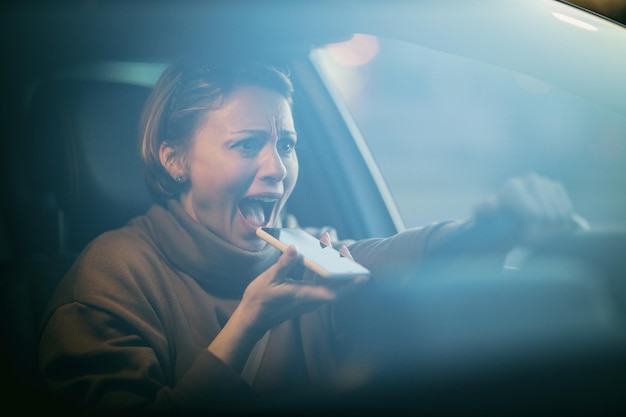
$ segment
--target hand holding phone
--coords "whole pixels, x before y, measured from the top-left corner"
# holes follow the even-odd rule
[[[359,276],[370,276],[370,271],[355,261],[346,257],[330,246],[325,245],[312,235],[300,229],[292,228],[270,228],[262,227],[257,229],[257,235],[281,251],[285,251],[287,247],[291,245],[295,246],[301,256],[304,266],[308,268],[320,276],[327,278],[353,278]]]

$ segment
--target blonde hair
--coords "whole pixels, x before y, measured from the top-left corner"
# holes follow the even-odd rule
[[[164,72],[154,88],[145,105],[141,120],[139,134],[139,151],[143,164],[146,184],[154,200],[161,205],[169,198],[176,198],[188,187],[188,183],[180,184],[172,178],[160,161],[160,148],[162,143],[169,143],[175,150],[172,158],[185,158],[191,142],[205,114],[220,107],[225,97],[241,86],[248,85],[263,87],[277,92],[292,102],[293,87],[287,73],[272,66],[254,62],[245,62],[227,63],[223,62],[218,65],[207,67],[194,63],[178,63],[170,65]]]

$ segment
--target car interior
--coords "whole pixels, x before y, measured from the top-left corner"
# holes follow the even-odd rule
[[[149,32],[138,37],[138,44],[108,50],[101,37],[114,34],[108,26],[103,32],[85,30],[90,25],[107,25],[109,20],[118,18],[115,7],[94,13],[70,8],[61,11],[57,18],[47,16],[45,6],[42,11],[32,14],[16,12],[16,20],[7,24],[24,35],[24,44],[17,49],[9,48],[13,64],[4,71],[2,122],[8,129],[2,143],[5,195],[2,206],[2,313],[6,337],[3,363],[10,377],[28,390],[39,388],[36,366],[37,331],[39,319],[53,290],[82,249],[100,233],[122,226],[134,216],[144,213],[151,203],[137,150],[137,130],[142,107],[158,77],[168,63],[181,56],[165,41],[153,52],[150,44],[163,35],[159,23],[163,18],[171,25],[168,9],[156,8],[148,17],[138,18],[145,23],[140,29]],[[369,189],[347,187],[341,180],[328,184],[318,170],[332,172],[338,179],[359,176],[361,182],[368,182],[369,172],[350,142],[330,144],[341,149],[328,153],[328,144],[317,144],[312,138],[325,134],[322,130],[335,130],[334,137],[350,134],[337,116],[320,122],[321,115],[310,108],[332,108],[332,100],[318,91],[316,95],[309,95],[306,102],[298,96],[295,110],[301,146],[299,187],[290,200],[288,212],[295,215],[302,227],[333,224],[341,235],[359,238],[375,234],[389,234],[397,229],[385,206]],[[273,45],[275,33],[265,36],[233,46],[227,42],[207,46],[211,54],[236,54],[232,48],[243,48],[243,53],[275,56],[271,62],[296,66],[306,61],[310,40],[307,35],[277,51]],[[301,97],[321,81],[310,68],[304,67],[292,77]],[[81,31],[92,33],[93,38],[87,39],[73,51],[66,46],[67,38]],[[378,218],[379,222],[367,223],[350,206],[359,199],[368,209],[368,216]],[[199,35],[192,32],[174,41],[176,47]],[[46,39],[39,23],[49,25],[54,34]],[[180,19],[195,19],[194,3]],[[29,47],[51,49],[28,56]],[[127,10],[129,19],[144,10],[131,8]],[[354,158],[339,161],[335,155],[354,154]],[[166,36],[174,37],[178,26],[172,26]],[[201,15],[209,21],[220,21],[212,16]]]
[[[333,225],[341,236],[360,238],[391,235],[402,228],[380,182],[319,75],[308,58],[312,47],[351,38],[350,25],[339,25],[342,14],[323,14],[310,6],[302,6],[295,18],[254,5],[244,14],[234,6],[217,13],[187,1],[188,8],[160,5],[147,11],[140,0],[127,5],[86,3],[82,7],[21,9],[2,15],[5,64],[0,82],[3,93],[0,120],[4,130],[2,143],[3,199],[0,209],[0,256],[2,272],[3,377],[19,395],[40,395],[42,388],[36,370],[37,326],[51,292],[83,248],[101,232],[123,226],[129,219],[146,211],[151,203],[137,151],[137,129],[142,106],[166,64],[186,53],[228,54],[258,54],[290,68],[296,91],[294,114],[299,134],[300,179],[287,208],[303,226]],[[374,393],[386,392],[386,405],[421,402],[455,412],[477,405],[477,397],[488,391],[494,408],[509,400],[522,409],[573,402],[567,411],[620,406],[626,360],[623,354],[626,289],[623,279],[626,266],[619,248],[626,248],[625,234],[620,231],[545,243],[522,273],[506,282],[470,270],[458,271],[441,285],[429,280],[401,292],[383,288],[354,309],[384,331],[372,336],[367,329],[354,329],[358,347],[346,376],[368,368],[376,378],[366,380],[348,404],[375,408]],[[409,384],[395,377],[404,357],[412,357],[419,376]],[[476,338],[467,325],[489,321],[482,338]],[[607,278],[607,283],[591,284],[582,275],[584,271]],[[240,39],[237,27],[258,27],[252,36]],[[524,390],[534,386],[541,397],[528,403]],[[501,318],[493,317],[486,305],[508,311]],[[456,404],[447,404],[446,395],[464,393]],[[522,358],[513,369],[506,365],[511,357]],[[408,323],[395,321],[398,316],[413,317]],[[395,340],[393,352],[385,351],[389,340]],[[582,254],[586,257],[573,259],[572,254]]]

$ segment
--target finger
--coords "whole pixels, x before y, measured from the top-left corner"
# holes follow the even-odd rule
[[[574,212],[573,205],[569,195],[566,190],[562,183],[555,181],[554,186],[554,193],[555,203],[560,216],[564,219],[571,219]]]
[[[532,221],[549,222],[554,220],[557,216],[556,211],[556,207],[554,206],[553,185],[552,181],[533,173],[529,178],[526,184],[528,195],[531,200],[529,203],[533,205],[534,209]]]
[[[325,232],[320,238],[320,242],[326,247],[330,247],[332,246],[330,234],[327,232]]]
[[[327,234],[329,237],[329,242],[335,241],[339,240],[338,239],[337,233],[335,229],[330,227],[323,227],[316,233],[321,234]]]
[[[561,193],[558,182],[552,181],[549,189],[546,189],[544,196],[546,203],[550,205],[550,211],[548,214],[547,220],[550,228],[556,231],[563,230],[571,225],[571,215],[567,197],[565,193]]]
[[[568,193],[562,183],[555,181],[554,188],[554,196],[558,211],[564,228],[567,229],[589,230],[590,226],[587,220],[575,212],[573,204]]]
[[[544,223],[548,229],[558,230],[562,230],[571,226],[571,216],[573,211],[573,207],[568,195],[563,186],[560,182],[546,179],[542,179],[534,184],[536,193],[535,197],[542,210],[540,216],[537,220]]]
[[[305,268],[302,278],[302,281],[310,283],[315,283],[316,281],[316,273],[311,270],[307,268]]]
[[[532,175],[525,178],[523,182],[525,187],[516,190],[520,198],[519,207],[524,211],[517,211],[522,214],[526,240],[530,242],[552,236],[556,233],[560,233],[574,229],[576,224],[573,218],[574,211],[572,203],[565,188],[560,182],[541,177],[537,175]]]
[[[352,260],[354,260],[348,248],[344,245],[338,251],[342,256]]]
[[[515,178],[507,183],[500,197],[500,205],[508,208],[522,220],[525,221],[531,219],[540,217],[542,209],[536,197],[536,192],[537,184],[534,177],[528,177],[526,178]]]
[[[280,281],[284,280],[295,265],[296,265],[298,257],[298,252],[294,245],[290,245],[281,255],[278,259],[274,265],[273,265],[262,275],[267,277],[268,281]]]

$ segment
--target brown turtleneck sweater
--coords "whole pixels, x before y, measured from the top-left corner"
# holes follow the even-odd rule
[[[323,386],[335,376],[341,351],[332,306],[326,305],[315,311],[287,321],[272,329],[255,377],[248,382],[207,351],[207,347],[228,320],[248,283],[276,261],[279,252],[269,246],[259,254],[243,251],[224,242],[189,217],[177,202],[169,201],[167,208],[155,205],[144,215],[136,218],[123,228],[103,234],[86,248],[57,289],[42,323],[40,346],[40,368],[49,390],[89,409],[107,411],[121,410],[190,411],[208,410],[225,401],[242,401],[248,398],[297,394]],[[429,243],[442,241],[462,228],[464,224],[444,224],[410,230],[386,239],[371,239],[355,243],[350,247],[354,258],[372,270],[375,279],[391,272],[396,267],[416,262],[429,250]]]

